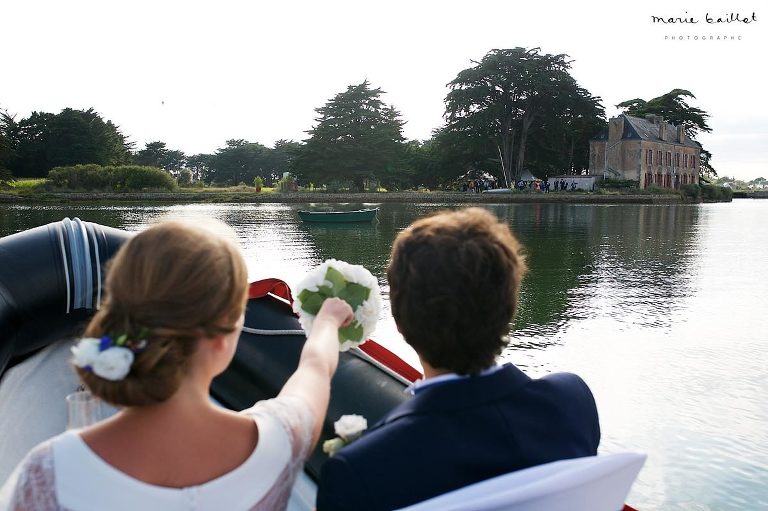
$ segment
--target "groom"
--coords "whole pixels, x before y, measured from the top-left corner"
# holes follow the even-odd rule
[[[485,209],[475,208],[438,214],[416,222],[400,234],[394,242],[388,274],[392,312],[398,328],[420,357],[425,378],[408,389],[414,397],[396,408],[358,440],[327,460],[322,469],[317,500],[317,511],[391,511],[494,476],[556,460],[595,455],[600,437],[596,406],[590,390],[576,374],[553,373],[540,379],[531,379],[511,364],[495,366],[495,359],[502,351],[517,304],[521,279],[526,269],[520,246],[505,225]]]

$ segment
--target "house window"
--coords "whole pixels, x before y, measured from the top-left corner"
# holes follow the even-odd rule
[[[671,151],[668,151],[666,152],[665,165],[670,166],[671,166],[672,155]]]
[[[656,164],[658,165],[662,165],[662,163],[663,155],[661,150],[660,149],[657,153],[657,157]]]
[[[681,153],[677,152],[675,154],[675,165],[676,167],[680,167],[680,154]]]
[[[646,164],[651,165],[652,165],[653,161],[652,162],[653,152],[651,149],[648,149],[646,155]]]
[[[691,166],[693,169],[697,169],[698,162],[697,159],[696,155],[691,155]]]
[[[688,168],[688,164],[689,156],[688,154],[684,154],[683,160],[684,162],[683,168]]]

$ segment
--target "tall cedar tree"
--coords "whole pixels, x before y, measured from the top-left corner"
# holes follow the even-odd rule
[[[352,183],[354,189],[362,191],[366,180],[384,180],[392,178],[402,164],[403,152],[402,120],[398,111],[394,107],[385,105],[380,99],[382,92],[380,88],[372,89],[367,80],[359,84],[347,86],[347,90],[336,95],[317,111],[316,126],[307,132],[310,137],[298,153],[294,166],[298,175],[306,181],[321,184],[335,181]]]
[[[537,170],[549,174],[549,169],[567,173],[577,163],[576,148],[588,147],[588,138],[596,134],[604,122],[604,112],[599,99],[579,87],[569,73],[571,63],[564,54],[555,55],[541,54],[539,48],[529,49],[519,47],[512,49],[493,49],[472,67],[462,71],[448,85],[450,91],[445,99],[447,124],[440,134],[442,141],[462,145],[468,167],[495,160],[498,166],[495,172],[505,184],[518,179],[526,167],[526,160],[530,137],[546,135],[554,139],[553,155],[547,156],[545,152],[538,152]],[[567,125],[562,122],[570,118]]]

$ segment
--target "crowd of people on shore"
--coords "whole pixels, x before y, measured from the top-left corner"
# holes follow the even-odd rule
[[[497,188],[497,184],[495,180],[479,178],[477,179],[471,179],[466,181],[462,183],[461,188],[461,192],[479,193]]]
[[[515,188],[519,191],[528,191],[548,193],[551,191],[558,192],[575,191],[579,188],[578,184],[575,180],[567,181],[563,178],[558,179],[554,178],[550,184],[550,179],[541,180],[537,179],[529,180],[518,180],[515,184]],[[497,189],[497,182],[493,180],[480,178],[476,179],[472,179],[462,182],[460,189],[462,192],[479,193],[485,191]]]
[[[0,510],[145,509],[224,509],[285,510],[297,475],[319,439],[330,399],[331,381],[339,361],[339,331],[354,319],[350,305],[335,297],[322,302],[293,373],[277,396],[239,412],[223,409],[209,399],[210,384],[233,360],[243,322],[248,293],[246,264],[235,242],[215,229],[183,222],[163,222],[141,232],[124,244],[109,265],[105,288],[106,298],[73,350],[73,366],[84,386],[101,399],[121,409],[116,415],[83,429],[70,430],[38,445],[24,458],[0,491]],[[470,208],[422,218],[400,232],[393,244],[387,274],[392,314],[400,332],[419,357],[425,377],[406,390],[413,396],[391,411],[361,436],[324,462],[318,486],[317,511],[395,510],[498,475],[557,460],[595,455],[601,438],[596,405],[588,386],[575,374],[557,373],[533,380],[511,363],[497,365],[497,358],[508,342],[509,324],[519,307],[519,291],[527,268],[522,248],[505,223],[483,208]]]

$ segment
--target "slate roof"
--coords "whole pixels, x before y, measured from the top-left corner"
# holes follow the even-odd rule
[[[646,119],[622,114],[620,115],[625,119],[624,126],[624,131],[622,135],[622,140],[644,140],[648,141],[668,143],[701,149],[701,145],[687,136],[682,144],[675,141],[670,142],[662,141],[658,136],[659,126]],[[604,141],[608,139],[608,129],[606,128],[598,135],[591,140]],[[677,126],[667,122],[668,130],[672,130],[675,138],[677,138]]]

